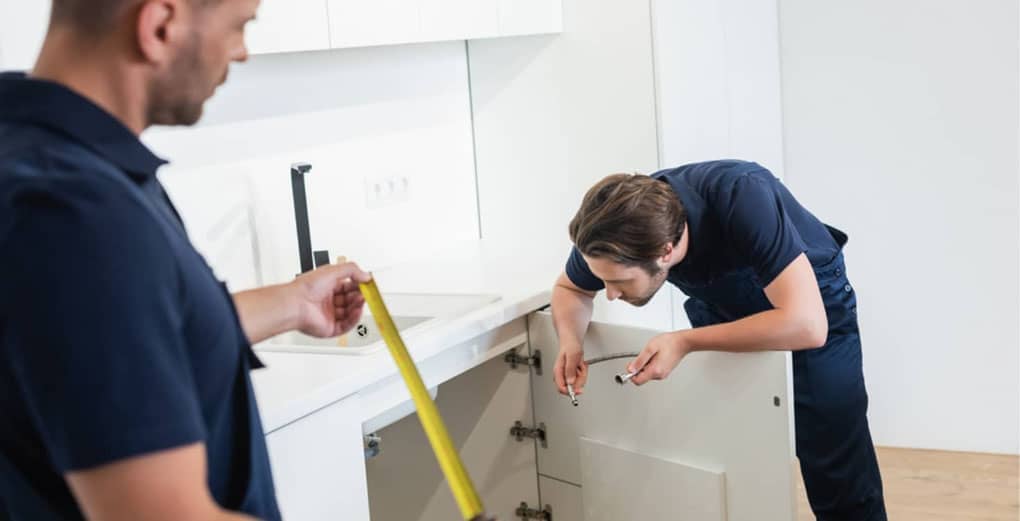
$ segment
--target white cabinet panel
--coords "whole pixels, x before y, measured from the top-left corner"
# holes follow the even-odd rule
[[[666,168],[690,162],[730,157],[730,112],[725,31],[726,25],[721,6],[722,0],[653,0],[656,77],[657,85],[662,166]],[[734,39],[741,42],[745,41],[743,37]]]
[[[29,1],[19,0],[0,0],[0,70],[28,70],[33,67],[44,39],[47,29],[51,2],[36,0]]]
[[[794,515],[792,429],[789,353],[768,352],[751,354],[693,353],[684,359],[669,379],[640,387],[617,385],[612,377],[626,368],[627,360],[612,361],[591,366],[588,383],[577,407],[557,392],[550,372],[534,378],[535,420],[547,424],[548,448],[539,449],[538,461],[540,474],[585,487],[581,459],[582,436],[619,449],[707,469],[717,469],[726,474],[726,507],[729,521],[792,520]],[[584,340],[586,358],[634,350],[632,346],[643,346],[655,331],[592,323]],[[550,315],[543,312],[529,316],[529,340],[533,349],[541,350],[546,359],[552,360],[558,346]]]
[[[331,519],[369,520],[369,513],[364,466],[364,455],[360,421],[361,413],[357,397],[350,397],[271,433],[266,438],[279,505],[284,519],[296,521],[311,521]]]
[[[490,37],[499,35],[499,10],[495,0],[420,0],[421,40],[458,40]]]
[[[567,224],[592,184],[613,172],[654,171],[658,165],[651,29],[647,2],[628,0],[565,0],[563,5],[563,34],[555,37],[503,38],[469,42],[469,50],[482,236],[487,240],[527,244],[562,245],[564,262],[568,253]]]
[[[251,23],[246,30],[246,40],[250,54],[261,54],[306,51],[328,49],[330,45],[328,21],[326,15],[326,0],[262,0],[256,20]]]
[[[664,168],[691,162],[723,158],[739,158],[760,162],[781,177],[783,168],[782,121],[780,82],[778,11],[775,0],[652,0],[661,151]]]
[[[617,521],[623,519],[645,519],[649,520],[686,519],[702,521],[726,521],[725,488],[724,474],[717,470],[704,469],[620,449],[582,437],[581,443],[582,493],[585,521]]]
[[[421,37],[420,22],[420,0],[328,0],[328,9],[331,44],[333,48],[359,47],[419,41]]]
[[[726,35],[740,35],[740,38],[727,37],[725,46],[729,108],[730,148],[728,157],[749,158],[763,165],[782,178],[784,163],[782,133],[782,115],[778,7],[775,0],[724,0],[722,10]]]
[[[562,31],[562,0],[262,0],[257,17],[246,29],[246,42],[250,53],[254,55],[433,41],[476,39],[502,36],[558,32]],[[35,62],[47,28],[50,2],[0,0],[0,69],[29,69]]]
[[[434,41],[465,40],[529,34],[562,32],[562,0],[374,0],[367,2],[360,0],[327,0],[329,8],[329,21],[332,48],[344,48]]]
[[[502,36],[553,33],[561,32],[563,25],[563,5],[562,0],[498,0],[500,25],[498,33]]]
[[[540,493],[543,507],[550,506],[554,521],[585,521],[583,511],[582,494],[579,486],[540,475],[539,480]]]

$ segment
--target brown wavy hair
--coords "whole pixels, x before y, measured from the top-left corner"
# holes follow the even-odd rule
[[[588,257],[608,259],[628,266],[638,266],[654,277],[660,270],[655,261],[664,254],[664,246],[668,244],[677,245],[681,239],[687,219],[686,212],[675,193],[668,183],[640,174],[613,174],[605,178],[588,190],[579,209],[569,224],[570,238],[581,253]]]

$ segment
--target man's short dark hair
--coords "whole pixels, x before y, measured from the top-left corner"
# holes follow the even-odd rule
[[[53,0],[50,21],[51,26],[55,25],[69,27],[88,33],[97,34],[115,27],[117,20],[127,11],[145,0]],[[194,4],[204,5],[214,3],[219,0],[189,0]]]

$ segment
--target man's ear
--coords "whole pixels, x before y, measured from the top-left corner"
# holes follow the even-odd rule
[[[173,41],[173,31],[177,30],[176,24],[179,20],[180,12],[180,7],[175,0],[158,0],[156,1],[146,1],[141,4],[137,18],[136,35],[139,50],[143,58],[147,61],[154,64],[163,64],[168,62],[173,55],[171,42]]]
[[[663,263],[668,263],[672,256],[674,249],[674,244],[666,243],[663,249],[663,252],[659,259]]]

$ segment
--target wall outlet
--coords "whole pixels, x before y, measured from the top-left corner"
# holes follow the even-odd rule
[[[391,205],[398,203],[405,202],[409,199],[410,185],[409,180],[406,176],[400,175],[392,175],[394,176],[366,177],[364,182],[366,207],[371,208],[378,208]]]

